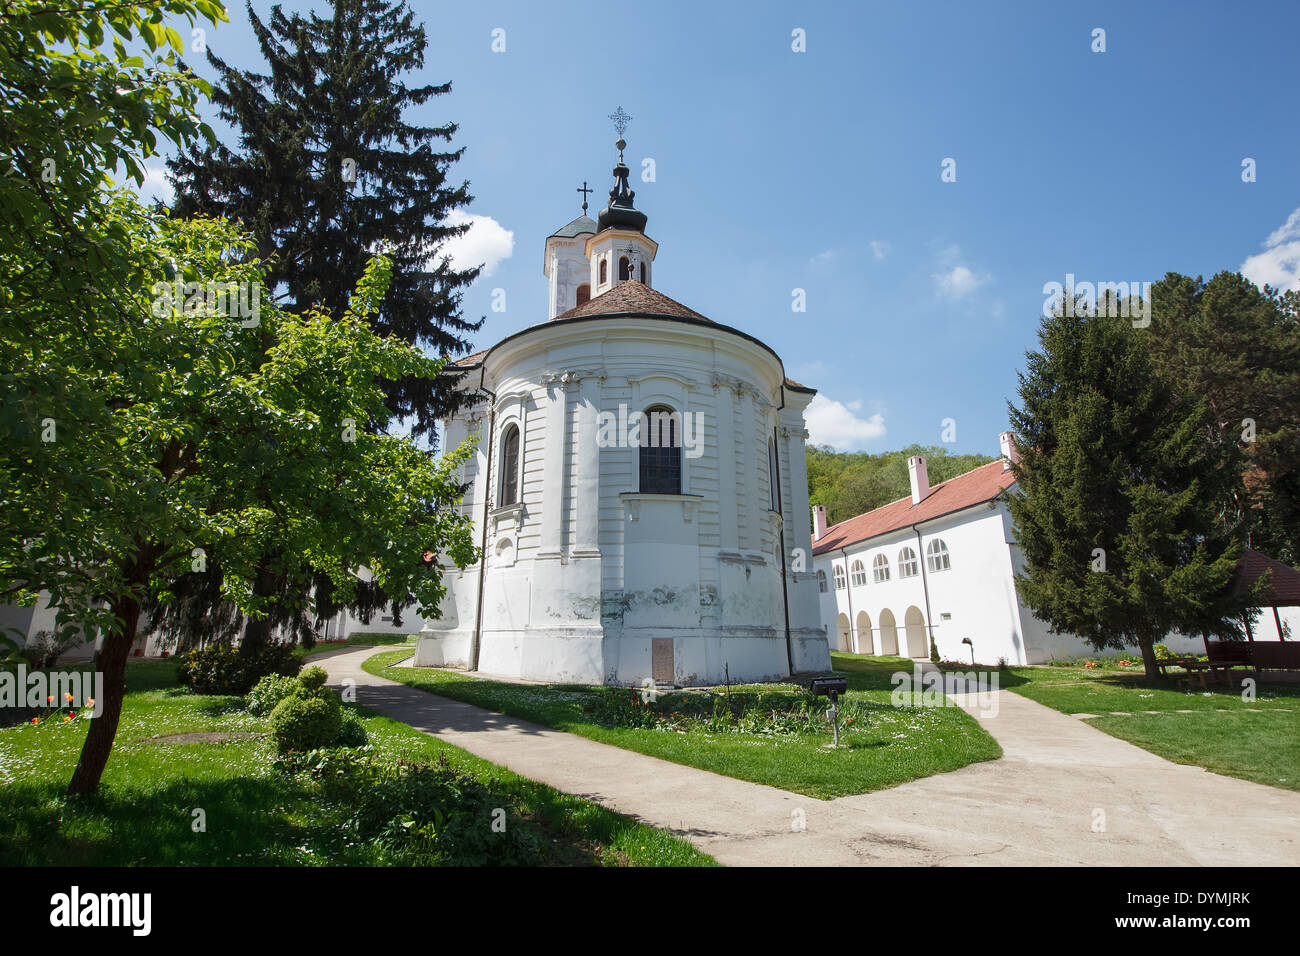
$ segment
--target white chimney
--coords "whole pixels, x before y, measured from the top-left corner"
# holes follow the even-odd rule
[[[813,516],[813,530],[812,537],[814,541],[818,540],[826,534],[827,530],[827,519],[825,506],[817,505],[812,508]]]
[[[909,475],[913,505],[918,504],[926,498],[930,492],[926,459],[922,456],[915,456],[908,459]]]
[[[1001,455],[1003,460],[1003,472],[1010,470],[1012,463],[1019,463],[1020,457],[1016,444],[1016,432],[1007,431],[1000,434]]]

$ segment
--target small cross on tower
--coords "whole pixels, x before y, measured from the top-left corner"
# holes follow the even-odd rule
[[[594,192],[594,190],[588,188],[588,184],[584,181],[583,187],[576,190],[583,194],[582,210],[584,215],[586,214],[588,209],[587,196],[588,193]]]

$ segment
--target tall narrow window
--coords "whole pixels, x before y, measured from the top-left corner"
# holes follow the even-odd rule
[[[642,413],[639,437],[639,457],[640,491],[644,493],[667,494],[681,494],[681,423],[679,414],[665,406],[653,406]]]
[[[863,564],[860,560],[854,560],[851,567],[852,584],[856,587],[867,585],[867,576],[865,568]]]
[[[890,580],[890,572],[889,563],[887,557],[882,554],[878,554],[873,560],[873,577],[876,583],[882,583]]]
[[[517,425],[510,424],[502,436],[500,493],[499,506],[513,505],[518,503],[520,434]]]
[[[631,279],[631,265],[628,256],[622,256],[619,261],[619,281],[625,281]]]
[[[898,556],[899,578],[906,578],[916,576],[919,571],[918,561],[916,553],[909,547],[904,546],[900,551]]]
[[[846,576],[842,566],[837,565],[833,567],[833,574],[834,588],[837,590],[843,590],[846,586]]]
[[[927,562],[928,568],[932,573],[950,569],[950,553],[943,539],[933,539],[927,547]]]
[[[769,439],[769,477],[770,511],[781,512],[780,499],[780,486],[776,447],[774,440]]]
[[[644,261],[642,261],[639,266],[640,280],[641,284],[645,284],[646,280],[646,265]]]
[[[576,306],[581,306],[590,300],[590,285],[585,283],[578,286],[576,296]]]
[[[607,280],[607,261],[605,258],[601,258],[599,265],[599,284],[604,285]]]
[[[826,593],[828,589],[826,576],[824,570],[817,570],[817,577],[820,593]]]

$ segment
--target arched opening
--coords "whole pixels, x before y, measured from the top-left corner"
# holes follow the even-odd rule
[[[839,613],[837,620],[837,650],[845,652],[851,652],[850,639],[850,622],[848,616],[843,613]]]
[[[873,576],[876,583],[882,583],[890,580],[890,571],[888,559],[884,554],[878,554],[873,560]]]
[[[640,280],[642,284],[646,284],[646,277],[647,273],[646,269],[646,265],[644,261],[642,261],[639,266]]]
[[[619,262],[619,281],[625,281],[631,279],[631,265],[628,256],[621,256]]]
[[[602,257],[599,262],[598,281],[602,287],[607,281],[607,260]]]
[[[881,656],[898,656],[898,639],[896,621],[890,609],[883,609],[879,617],[880,652]]]
[[[659,405],[646,409],[641,416],[639,441],[640,447],[639,455],[640,491],[644,493],[665,494],[681,494],[681,423],[679,414],[666,406]]]
[[[500,469],[500,490],[498,506],[506,506],[518,503],[518,480],[520,439],[519,428],[512,423],[506,429],[502,437]]]
[[[865,568],[861,561],[855,559],[851,566],[851,581],[854,587],[859,587],[867,585],[867,578]]]
[[[905,631],[908,656],[915,659],[920,658],[928,659],[929,651],[924,618],[919,608],[915,606],[910,606],[905,613]]]
[[[590,300],[590,285],[585,283],[578,286],[576,297],[576,305],[580,306],[586,303]]]
[[[858,653],[868,655],[874,654],[871,621],[869,615],[864,611],[860,611],[857,616],[857,641]]]

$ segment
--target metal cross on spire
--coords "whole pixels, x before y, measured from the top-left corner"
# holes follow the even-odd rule
[[[595,191],[589,188],[585,180],[582,188],[575,190],[583,194],[582,209],[585,216],[588,210],[587,195],[588,194]]]
[[[609,114],[608,118],[612,120],[620,139],[623,138],[628,123],[634,118],[625,113],[620,105],[614,114]]]

